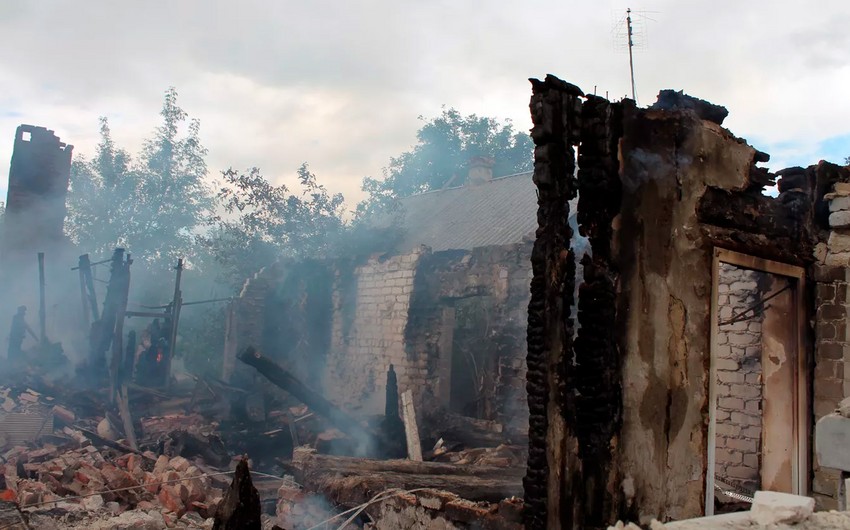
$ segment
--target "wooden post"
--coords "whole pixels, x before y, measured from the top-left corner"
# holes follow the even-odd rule
[[[130,267],[132,260],[128,253],[126,260],[118,262],[118,268],[113,272],[113,276],[110,281],[110,289],[114,286],[116,290],[115,297],[115,312],[114,329],[112,343],[112,358],[110,367],[111,383],[111,394],[114,402],[120,385],[119,377],[122,372],[122,361],[124,352],[123,343],[123,328],[128,300],[130,281]]]
[[[88,297],[86,289],[85,275],[83,271],[84,264],[83,261],[84,256],[88,259],[88,255],[81,255],[79,258],[78,267],[82,312],[81,316],[83,328],[82,328],[87,334],[90,328],[89,311],[89,307]]]
[[[237,352],[237,301],[233,300],[228,306],[226,315],[225,332],[222,367],[222,380],[229,383],[234,369]]]
[[[39,279],[39,315],[40,337],[40,341],[43,346],[47,343],[46,328],[46,312],[45,289],[45,264],[44,260],[45,256],[44,252],[39,252],[38,255]]]
[[[92,339],[89,364],[89,368],[99,385],[105,373],[110,366],[106,358],[106,354],[109,349],[113,339],[117,313],[120,300],[121,284],[121,274],[123,269],[124,249],[116,247],[111,258],[110,279],[106,291],[101,318],[97,322]],[[114,383],[110,390],[114,393]]]
[[[172,303],[172,326],[170,332],[169,350],[166,362],[166,387],[170,387],[172,360],[176,352],[176,343],[180,311],[182,302],[182,294],[180,289],[183,267],[183,259],[181,258],[177,261],[174,295]]]
[[[128,444],[133,450],[138,451],[139,449],[135,433],[129,408],[128,396],[126,383],[120,387],[117,401],[119,412],[121,417],[126,438]]]
[[[408,453],[408,459],[415,461],[423,461],[420,438],[417,423],[415,410],[413,402],[412,391],[408,389],[401,395],[403,419],[407,443]]]
[[[86,294],[88,298],[88,306],[84,309],[91,312],[92,321],[96,321],[100,318],[99,313],[90,258],[88,254],[85,254],[79,257],[79,269],[81,277],[81,281],[84,282]]]

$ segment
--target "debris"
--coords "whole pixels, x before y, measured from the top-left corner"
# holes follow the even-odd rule
[[[337,504],[356,505],[368,501],[375,492],[391,489],[429,488],[448,491],[473,501],[488,501],[497,502],[507,497],[522,495],[522,480],[525,470],[521,467],[501,467],[453,464],[404,460],[376,460],[348,457],[321,455],[308,448],[296,448],[293,458],[292,465],[296,481],[308,490],[322,493],[329,500]]]
[[[812,514],[815,510],[815,500],[810,497],[805,497],[772,491],[757,491],[753,500],[753,506],[749,509],[752,520],[761,525],[790,524],[798,523]]]
[[[251,480],[247,459],[243,458],[237,466],[232,483],[216,512],[213,530],[259,530],[261,526],[261,505],[259,495]]]
[[[423,461],[422,454],[421,445],[412,394],[411,390],[407,390],[401,395],[403,416],[407,445],[408,459],[415,461]]]

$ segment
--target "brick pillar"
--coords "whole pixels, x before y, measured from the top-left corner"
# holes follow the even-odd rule
[[[831,413],[842,399],[848,395],[848,386],[845,376],[845,368],[850,359],[850,345],[847,341],[848,314],[847,307],[848,269],[842,266],[815,266],[815,303],[816,315],[813,390],[814,423],[825,415]],[[812,492],[820,509],[837,509],[837,495],[840,471],[819,467],[816,454],[813,458],[813,475]]]

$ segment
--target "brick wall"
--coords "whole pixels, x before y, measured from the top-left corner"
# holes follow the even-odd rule
[[[363,415],[383,413],[387,368],[393,363],[401,393],[412,388],[417,406],[421,407],[426,396],[440,397],[442,379],[447,377],[446,366],[450,369],[455,327],[451,312],[462,304],[487,316],[479,320],[487,324],[463,331],[480,336],[480,341],[465,340],[466,345],[472,344],[487,360],[481,365],[486,369],[484,390],[489,419],[497,420],[513,431],[525,432],[529,423],[525,388],[526,324],[530,276],[530,244],[484,247],[468,251],[432,252],[425,246],[406,254],[375,256],[362,263],[341,259],[334,262],[330,342],[319,384],[329,399],[341,407]],[[268,314],[273,293],[279,292],[296,265],[275,264],[261,271],[246,282],[236,305],[236,326],[240,351],[246,345],[269,343]],[[256,375],[236,362],[234,380],[255,384]],[[306,382],[309,378],[298,369],[306,360],[290,354],[298,366],[286,366]],[[291,332],[280,338],[283,345],[296,339]]]
[[[850,371],[846,368],[850,360],[850,349],[847,340],[847,291],[848,287],[847,268],[838,266],[815,266],[815,304],[816,312],[813,389],[813,424],[823,416],[832,412],[843,398],[850,395],[848,382],[846,376]],[[820,509],[837,509],[836,491],[838,487],[839,471],[820,467],[814,453],[812,491]]]
[[[723,263],[719,269],[718,286],[717,385],[715,473],[718,481],[750,491],[759,490],[762,423],[762,380],[762,313],[746,313],[747,319],[736,322],[730,322],[734,317],[753,307],[762,296],[761,283],[765,274]]]
[[[840,182],[835,184],[832,193],[823,196],[829,207],[828,222],[830,229],[824,241],[816,246],[815,255],[818,262],[813,269],[815,305],[814,309],[815,333],[813,388],[813,425],[823,416],[832,412],[843,398],[850,396],[850,344],[848,340],[848,291],[850,276],[850,184]],[[819,509],[836,509],[840,471],[821,467],[813,450],[813,472],[812,491]]]
[[[527,432],[528,410],[525,388],[526,377],[526,326],[531,270],[529,257],[531,248],[528,244],[476,248],[471,251],[450,251],[435,253],[420,261],[407,336],[409,354],[426,359],[428,377],[425,389],[445,406],[449,401],[450,384],[442,379],[451,379],[452,356],[472,354],[483,374],[482,403],[479,409],[484,418],[499,421],[511,431]],[[466,328],[460,318],[463,314],[468,317],[471,313],[479,313],[481,318],[473,319],[477,325],[470,327],[466,318]],[[447,313],[453,321],[447,322]]]
[[[408,357],[405,352],[405,334],[416,266],[425,248],[419,248],[410,253],[388,257],[373,257],[364,264],[353,266],[353,271],[340,264],[338,269],[334,291],[334,319],[332,329],[331,350],[328,354],[325,378],[325,390],[329,399],[341,406],[368,414],[382,413],[385,399],[386,373],[390,364],[394,365],[400,392],[410,388],[416,389],[425,385],[427,371],[423,362]]]

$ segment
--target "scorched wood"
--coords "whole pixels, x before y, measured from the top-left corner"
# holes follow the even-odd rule
[[[448,491],[472,501],[496,501],[513,496],[522,496],[522,469],[468,466],[399,460],[383,461],[322,455],[298,449],[292,463],[297,481],[308,489],[321,492],[336,503],[352,506],[366,502],[379,492],[395,488],[406,490],[417,488],[430,488]]]
[[[314,412],[326,418],[342,431],[360,441],[378,440],[377,436],[370,432],[359,423],[329,401],[309,388],[287,371],[263,355],[253,347],[249,346],[243,353],[238,356],[239,360],[253,367],[262,375],[274,384],[298,399],[306,405]]]

